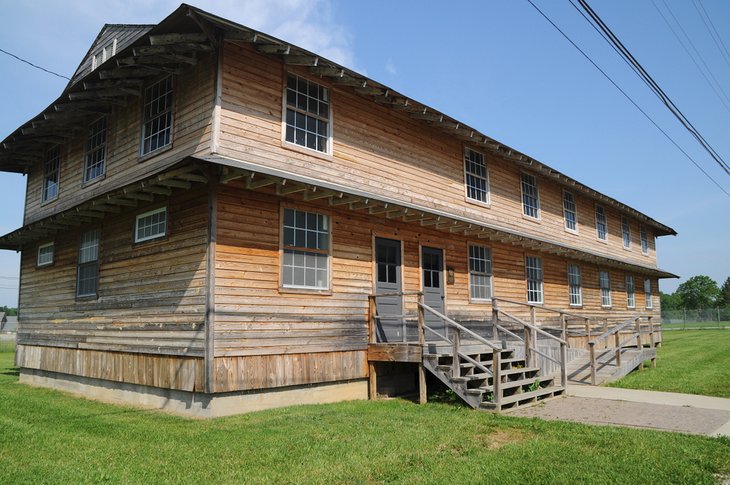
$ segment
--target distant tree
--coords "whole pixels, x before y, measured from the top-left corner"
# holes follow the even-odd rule
[[[716,303],[720,294],[720,290],[716,282],[709,277],[704,275],[690,277],[686,282],[680,284],[676,292],[680,299],[684,309],[700,309],[713,307]]]
[[[7,316],[17,316],[17,308],[15,308],[4,306],[0,306],[0,312],[4,312]]]
[[[682,303],[680,298],[677,293],[665,294],[667,293],[660,292],[661,310],[677,310],[682,308]]]
[[[720,290],[720,294],[717,300],[717,306],[725,308],[730,308],[730,276],[725,281]]]

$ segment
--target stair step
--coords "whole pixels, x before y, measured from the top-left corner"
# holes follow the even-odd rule
[[[523,367],[521,368],[502,369],[500,372],[501,376],[519,374],[524,372],[525,373],[536,372],[540,370],[538,367]]]
[[[557,386],[551,386],[530,392],[514,394],[515,395],[503,397],[500,404],[502,408],[511,407],[527,404],[526,400],[532,402],[540,398],[544,398],[562,394],[564,392],[564,388]],[[484,402],[479,406],[484,409],[494,409],[497,404],[490,402]]]
[[[546,382],[553,381],[553,377],[540,376],[535,378],[530,379],[526,379],[515,381],[504,382],[501,386],[503,390],[511,389],[528,385],[532,385],[537,379],[542,384]],[[469,394],[475,395],[493,391],[493,386],[491,385],[468,389],[465,392]],[[482,374],[485,379],[487,374]]]
[[[436,368],[441,371],[449,371],[453,368],[451,364],[445,364],[443,365],[437,365]],[[474,364],[468,363],[462,363],[458,366],[462,369],[468,369],[473,368],[476,366]]]

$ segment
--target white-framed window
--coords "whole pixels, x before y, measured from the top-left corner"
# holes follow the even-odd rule
[[[286,208],[283,211],[283,250],[282,273],[282,286],[286,288],[297,288],[322,290],[329,289],[330,240],[329,219],[327,215]]]
[[[90,124],[89,132],[85,148],[84,167],[84,182],[87,183],[98,178],[103,176],[105,172],[106,146],[107,118],[103,117]]]
[[[635,290],[634,279],[632,275],[626,275],[625,280],[626,291],[627,301],[627,308],[635,308]]]
[[[47,266],[53,264],[54,260],[54,255],[55,247],[53,242],[48,243],[44,244],[38,246],[37,257],[37,267]]]
[[[621,215],[621,221],[622,239],[624,248],[629,249],[631,244],[631,240],[630,221],[628,217]]]
[[[573,193],[567,191],[563,191],[563,203],[564,221],[565,227],[568,231],[577,232],[577,209],[575,199]]]
[[[169,146],[172,141],[173,107],[173,83],[172,76],[167,76],[144,89],[141,155],[143,156]]]
[[[597,235],[598,239],[603,240],[607,240],[607,222],[604,207],[596,204],[595,209],[595,219]]]
[[[645,303],[646,301],[645,306],[648,310],[653,308],[652,295],[651,280],[647,278],[648,279],[644,279],[644,283]]]
[[[93,55],[92,60],[92,65],[91,70],[94,70],[110,58],[116,54],[117,42],[116,37],[113,41],[108,44],[101,49],[98,54]]]
[[[526,271],[527,293],[527,303],[543,303],[543,270],[541,258],[532,256],[526,256]]]
[[[581,271],[579,265],[570,263],[568,266],[569,299],[570,306],[582,306],[582,290]]]
[[[611,298],[610,277],[608,271],[599,271],[599,284],[601,292],[601,303],[602,307],[610,307],[612,304]]]
[[[325,87],[302,77],[289,73],[287,77],[287,83],[285,97],[286,102],[285,119],[285,141],[324,153],[330,153],[330,109],[329,90]]]
[[[641,225],[640,228],[640,232],[641,250],[642,254],[647,255],[648,255],[649,251],[649,247],[648,234],[645,226]]]
[[[491,300],[492,294],[492,265],[491,252],[490,248],[474,245],[469,245],[469,270],[470,296],[472,300]]]
[[[158,238],[163,237],[167,234],[167,208],[163,207],[137,215],[135,226],[135,243],[142,242]]]
[[[100,229],[93,229],[82,234],[78,258],[77,281],[77,297],[83,297],[96,296],[98,291],[99,269],[99,259]]]
[[[490,193],[488,171],[485,156],[481,153],[466,147],[464,157],[464,161],[465,179],[467,198],[476,201],[489,204],[490,200]]]
[[[522,172],[521,175],[521,184],[523,208],[523,214],[529,217],[539,219],[539,195],[536,178],[534,175]]]
[[[44,175],[42,193],[42,202],[46,202],[55,199],[58,195],[59,191],[60,173],[60,164],[61,154],[59,146],[55,146],[48,151],[46,157],[46,161],[44,165]]]

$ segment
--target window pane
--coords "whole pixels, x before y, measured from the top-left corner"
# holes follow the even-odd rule
[[[139,242],[164,236],[166,235],[166,226],[167,221],[166,217],[167,211],[165,208],[137,216],[136,222],[135,241]]]
[[[168,76],[145,89],[144,96],[142,147],[142,155],[149,153],[169,145],[171,141],[172,113],[172,77]]]
[[[326,152],[329,127],[329,113],[328,92],[327,88],[295,75],[290,74],[287,79],[287,107],[285,115],[286,131],[286,140],[305,147],[319,151]]]
[[[539,216],[539,196],[535,177],[530,174],[523,173],[521,176],[522,196],[523,206],[523,213],[529,217],[538,218]]]
[[[489,195],[488,178],[486,162],[483,154],[467,149],[465,153],[465,167],[467,194],[468,198],[482,202],[489,202]]]

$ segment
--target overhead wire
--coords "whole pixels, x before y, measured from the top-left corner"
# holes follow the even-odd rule
[[[604,70],[600,67],[559,27],[531,0],[526,0],[530,5],[578,51],[635,107],[658,130],[697,168],[716,186],[730,198],[730,193],[724,188],[706,171],[664,130],[617,84]]]
[[[71,79],[66,76],[57,73],[37,65],[27,60],[20,57],[1,48],[0,47],[0,52],[1,52],[35,68],[45,72],[64,79],[69,80]]]
[[[693,0],[693,4],[714,41],[726,63],[730,66],[730,53],[714,25],[711,18],[704,7],[700,0]]]
[[[684,42],[659,7],[654,0],[651,0],[654,7],[666,24],[697,69],[711,88],[726,109],[730,112],[730,107],[727,105],[730,100],[724,91],[725,99],[720,95],[721,94],[698,63],[694,55],[692,55]],[[716,78],[713,75],[713,78],[722,91],[722,88]],[[705,65],[707,67],[706,62]]]
[[[663,103],[670,111],[710,155],[726,174],[730,176],[730,167],[694,126],[658,84],[605,23],[595,12],[585,0],[578,0],[582,7],[601,30],[606,34],[606,38],[620,50],[622,55],[630,62],[634,70],[640,77],[644,79],[653,91],[659,96]]]

